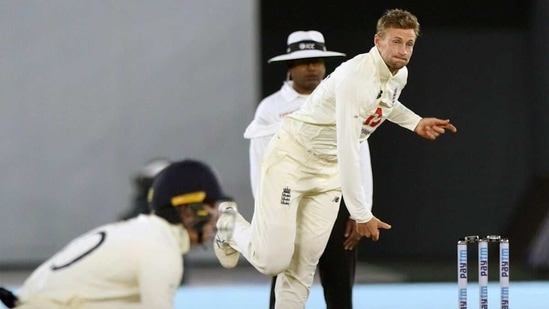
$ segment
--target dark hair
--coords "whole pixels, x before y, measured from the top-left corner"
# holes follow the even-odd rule
[[[400,9],[392,9],[386,11],[379,19],[377,23],[377,34],[382,36],[386,29],[392,28],[403,29],[413,29],[418,37],[420,33],[420,25],[417,19],[417,17],[408,11]]]

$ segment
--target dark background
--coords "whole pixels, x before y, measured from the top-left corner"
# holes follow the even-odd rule
[[[374,214],[393,226],[393,230],[382,233],[379,243],[365,241],[359,251],[362,259],[374,257],[426,257],[445,258],[455,255],[456,240],[466,235],[500,234],[510,238],[512,252],[522,258],[535,235],[540,219],[548,205],[536,205],[531,196],[533,191],[549,192],[549,188],[536,188],[549,174],[549,133],[546,128],[549,123],[549,62],[546,56],[549,48],[549,8],[548,1],[539,0],[473,1],[300,1],[261,1],[261,42],[262,96],[267,95],[279,89],[287,73],[284,64],[267,64],[266,59],[285,53],[287,34],[297,30],[319,30],[324,34],[328,49],[347,53],[345,60],[371,49],[377,20],[387,8],[405,8],[418,16],[422,31],[410,62],[408,84],[399,100],[420,115],[448,118],[459,128],[456,135],[446,135],[434,142],[424,140],[412,133],[388,122],[374,133],[370,139],[374,179]],[[340,60],[330,60],[327,64],[327,74],[334,69]],[[537,207],[538,217],[524,217]]]

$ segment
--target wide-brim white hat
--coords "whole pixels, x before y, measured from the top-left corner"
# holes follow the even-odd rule
[[[325,43],[324,36],[320,32],[312,30],[313,31],[297,31],[290,34],[287,41],[287,53],[285,54],[274,57],[268,60],[268,63],[275,62],[311,58],[316,58],[339,57],[346,55],[343,53],[332,51],[327,51]]]

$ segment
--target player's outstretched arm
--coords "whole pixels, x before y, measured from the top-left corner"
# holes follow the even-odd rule
[[[444,120],[436,118],[422,118],[414,130],[417,134],[426,139],[434,140],[442,134],[444,134],[446,130],[456,133],[458,129],[452,124],[451,124],[449,119]]]

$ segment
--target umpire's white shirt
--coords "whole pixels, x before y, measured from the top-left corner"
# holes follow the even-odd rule
[[[257,196],[257,190],[261,173],[261,162],[268,144],[270,140],[280,127],[282,121],[284,117],[296,111],[302,107],[309,95],[298,93],[293,87],[293,81],[285,81],[280,90],[263,99],[258,106],[255,113],[254,118],[245,130],[244,137],[250,140],[249,157],[250,155],[250,175],[252,191],[254,198]],[[361,144],[360,154],[363,183],[366,196],[366,205],[371,211],[373,188],[370,154],[367,142]]]
[[[368,207],[362,184],[359,154],[359,144],[366,139],[386,119],[414,131],[421,118],[401,104],[398,99],[407,81],[407,68],[403,67],[393,76],[384,62],[375,46],[367,53],[361,54],[343,63],[318,86],[309,97],[301,109],[287,116],[283,121],[282,128],[287,131],[304,147],[329,161],[338,161],[342,193],[351,216],[358,222],[365,222],[371,219],[373,215]]]
[[[55,304],[62,308],[133,308],[162,309],[173,308],[173,300],[183,272],[183,254],[190,250],[190,241],[186,230],[180,225],[173,225],[154,215],[142,215],[130,220],[99,227],[75,239],[59,252],[40,266],[26,281],[18,294],[25,307],[47,308]]]

